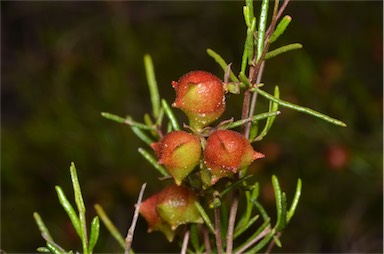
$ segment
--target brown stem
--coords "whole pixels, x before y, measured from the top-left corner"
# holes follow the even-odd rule
[[[183,240],[182,248],[181,250],[181,254],[185,254],[187,253],[187,249],[190,235],[190,232],[189,227],[185,233]]]
[[[204,243],[205,247],[205,253],[209,254],[210,253],[212,252],[210,243],[209,234],[207,227],[204,227],[203,230]]]
[[[268,246],[267,250],[266,250],[265,254],[269,254],[272,250],[273,246],[274,248],[275,242],[276,241],[271,241]],[[281,237],[282,232],[278,232],[275,236],[278,238]]]
[[[257,92],[254,92],[252,96],[252,98],[249,113],[249,117],[252,117],[254,113],[255,109],[255,107],[257,99]],[[257,76],[255,84],[259,84],[261,81],[262,76],[263,74],[265,62],[263,61],[260,67],[260,69]],[[251,125],[251,123],[248,124]]]
[[[275,17],[275,23],[273,27],[272,25],[273,21],[271,24],[268,28],[266,32],[266,36],[268,36],[268,38],[272,35],[274,27],[276,24],[277,20],[279,20],[281,18],[282,14],[287,6],[289,2],[289,0],[284,0],[284,1],[278,12]]]
[[[227,234],[226,239],[227,246],[226,249],[226,253],[232,253],[233,247],[233,235],[235,224],[238,206],[239,199],[239,195],[238,191],[235,191],[234,194],[232,201],[230,212]]]
[[[129,254],[130,252],[131,247],[133,239],[134,232],[138,218],[140,207],[142,200],[145,188],[146,188],[146,183],[144,183],[141,188],[141,190],[139,194],[138,200],[136,204],[134,215],[132,222],[127,234],[125,241],[126,242],[125,249],[125,254]]]
[[[220,213],[219,208],[215,208],[214,210],[215,222],[215,236],[216,240],[217,252],[218,254],[222,254],[222,244],[220,228]]]
[[[266,228],[258,235],[252,240],[249,242],[238,251],[234,254],[240,254],[242,253],[249,248],[258,241],[260,240],[269,233],[271,232],[271,228],[269,227]]]

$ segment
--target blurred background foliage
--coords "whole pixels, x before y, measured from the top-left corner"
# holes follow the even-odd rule
[[[143,114],[151,110],[143,63],[143,54],[152,54],[161,95],[171,103],[175,93],[169,83],[188,71],[198,69],[210,71],[222,77],[222,71],[204,51],[209,47],[220,53],[238,71],[245,34],[241,1],[223,2],[122,2],[111,1],[85,2],[21,2],[1,1],[1,20],[2,86],[1,93],[2,139],[1,162],[1,248],[7,252],[32,252],[44,243],[34,222],[32,212],[39,211],[56,241],[66,248],[80,249],[80,243],[57,199],[53,186],[61,185],[68,196],[72,195],[69,173],[69,166],[72,161],[76,164],[90,218],[95,215],[93,204],[97,202],[104,207],[123,234],[127,231],[141,183],[148,182],[147,197],[164,185],[157,180],[158,175],[137,152],[137,148],[146,145],[137,139],[128,127],[102,118],[100,112],[105,111],[120,115],[130,114],[137,120],[142,120]],[[273,197],[270,179],[272,174],[277,174],[290,198],[293,194],[297,178],[303,179],[303,194],[296,215],[282,237],[283,249],[274,249],[279,252],[382,252],[383,198],[382,158],[383,130],[382,113],[383,91],[382,12],[384,4],[380,1],[332,2],[328,1],[306,2],[292,1],[285,12],[293,17],[293,21],[283,36],[271,49],[288,43],[301,42],[305,48],[267,61],[263,81],[270,92],[274,85],[279,85],[283,99],[316,109],[347,122],[348,128],[337,127],[305,115],[284,109],[267,137],[255,145],[256,149],[266,154],[266,159],[255,162],[251,168],[262,185],[262,198],[273,214]],[[133,247],[140,252],[168,252],[177,250],[159,233],[146,234],[146,223],[139,219]],[[116,252],[120,249],[103,226],[100,238],[95,250],[99,252]],[[242,98],[230,95],[226,117],[240,116]],[[262,112],[268,104],[260,97],[256,112]],[[184,122],[184,115],[177,113]]]

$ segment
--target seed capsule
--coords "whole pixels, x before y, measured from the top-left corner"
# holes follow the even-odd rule
[[[254,160],[265,157],[263,154],[255,151],[247,139],[246,139],[240,134],[234,131],[228,130],[217,130],[208,137],[204,153],[204,161],[208,172],[204,172],[204,177],[206,178],[208,173],[211,177],[211,185],[213,185],[221,178],[230,176],[249,166]]]
[[[148,226],[148,232],[159,231],[163,232],[167,239],[171,242],[173,241],[175,233],[171,228],[170,225],[161,219],[157,212],[157,201],[159,196],[159,192],[144,201],[141,203],[139,213],[144,217],[147,222]]]
[[[178,82],[173,81],[172,84],[176,92],[176,99],[172,106],[180,109],[188,116],[191,127],[199,130],[213,122],[221,116],[225,110],[225,100],[223,84],[219,78],[209,72],[201,71],[192,71],[181,77]]]
[[[186,187],[182,186],[171,185],[164,189],[159,193],[159,197],[157,201],[157,211],[162,220],[166,221],[171,227],[174,231],[179,225],[190,223],[203,223],[203,221],[198,210],[195,205],[197,198],[193,190]]]
[[[154,150],[158,158],[159,164],[163,165],[169,173],[174,179],[177,185],[180,185],[184,178],[188,176],[194,168],[199,162],[201,154],[201,146],[198,138],[190,133],[183,131],[174,131],[164,136],[159,142],[151,144],[151,146]]]

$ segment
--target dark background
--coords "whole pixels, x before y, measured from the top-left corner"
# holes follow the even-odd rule
[[[65,213],[57,199],[54,186],[59,184],[72,200],[69,166],[72,161],[76,164],[90,219],[95,215],[93,203],[101,203],[124,236],[133,215],[133,207],[142,183],[148,181],[147,197],[163,186],[157,179],[158,175],[137,152],[137,148],[146,145],[136,138],[128,127],[102,118],[100,112],[105,111],[123,116],[129,114],[141,122],[143,114],[151,110],[142,56],[146,53],[152,54],[161,96],[172,102],[175,95],[170,83],[188,71],[198,69],[210,71],[222,77],[222,71],[205,52],[206,48],[211,48],[220,53],[238,72],[245,33],[241,1],[237,2],[45,2],[1,1],[1,69],[2,73],[1,106],[2,128],[1,175],[1,249],[7,252],[33,252],[44,243],[31,215],[35,210],[40,213],[57,242],[66,248],[80,250],[80,245]],[[255,145],[256,150],[266,153],[266,158],[257,162],[251,167],[262,187],[262,201],[273,215],[274,203],[270,179],[272,173],[277,175],[291,200],[298,177],[303,179],[302,197],[296,215],[282,237],[283,249],[274,248],[278,252],[382,252],[383,198],[382,170],[383,134],[382,116],[383,80],[382,1],[326,2],[292,1],[285,12],[294,18],[281,39],[271,45],[271,49],[290,43],[299,42],[305,46],[302,50],[291,52],[267,61],[263,82],[266,90],[271,92],[274,85],[279,85],[283,99],[310,107],[340,119],[348,124],[347,128],[337,127],[312,117],[284,109],[267,137]],[[134,249],[139,252],[169,252],[178,250],[177,244],[169,245],[160,233],[146,234],[146,223],[140,218],[134,241]],[[116,242],[102,225],[100,239],[95,252],[121,252]],[[232,95],[228,100],[226,116],[241,116],[241,98]],[[265,111],[266,101],[260,98],[256,111]],[[177,113],[181,120],[186,121],[182,113]],[[255,2],[255,10],[259,11],[259,2]]]

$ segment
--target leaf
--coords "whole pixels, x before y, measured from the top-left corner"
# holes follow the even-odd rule
[[[271,43],[277,40],[284,32],[291,21],[292,19],[289,15],[285,15],[287,16],[284,16],[277,26],[275,30],[271,36],[269,40],[269,43]]]
[[[281,230],[285,227],[286,223],[286,198],[285,193],[282,192],[279,183],[278,179],[274,174],[272,177],[273,190],[274,188],[276,203],[277,217],[277,221],[275,227],[276,231],[280,231]]]
[[[176,118],[174,114],[168,104],[166,100],[162,99],[162,105],[164,109],[166,114],[169,119],[172,126],[173,130],[180,130],[180,128]]]
[[[288,224],[290,220],[294,214],[299,201],[301,195],[302,183],[301,179],[299,177],[297,184],[295,195],[293,199],[293,201],[290,208],[289,209],[287,215],[287,222]]]
[[[55,187],[58,197],[60,203],[63,207],[64,209],[67,213],[70,219],[72,224],[74,227],[78,235],[81,236],[81,228],[80,221],[77,214],[68,200],[66,196],[60,186],[55,186]]]
[[[53,240],[52,236],[51,236],[49,231],[45,224],[41,218],[41,216],[36,212],[34,212],[33,215],[34,218],[36,223],[37,224],[40,231],[43,236],[43,234],[45,235],[45,239],[49,241],[53,241]]]
[[[271,111],[273,112],[268,112],[256,115],[253,116],[249,118],[236,121],[231,123],[227,125],[226,129],[230,129],[238,127],[244,125],[245,123],[252,122],[256,122],[263,119],[276,116],[280,114],[280,112],[278,111]]]
[[[273,116],[268,117],[264,128],[260,134],[259,135],[259,136],[253,139],[249,139],[251,140],[258,141],[262,140],[264,136],[266,136],[268,132],[272,126],[274,121],[276,117],[276,115],[271,115]],[[278,109],[278,103],[274,102],[275,101],[270,101],[269,106],[269,112],[279,112]],[[278,86],[275,86],[274,93],[274,97],[277,99],[279,99],[280,94]]]
[[[200,247],[199,239],[198,235],[197,224],[191,224],[190,231],[190,237],[192,245],[195,251],[193,252],[195,253],[199,252],[199,245]]]
[[[266,98],[279,104],[280,106],[292,109],[301,112],[314,116],[321,119],[329,122],[335,125],[341,126],[342,127],[346,127],[347,125],[341,121],[311,109],[294,104],[280,99],[277,99],[273,96],[257,87],[253,87],[255,88],[250,89],[250,91],[256,91],[262,96]]]
[[[147,55],[144,56],[144,62],[146,74],[147,79],[149,88],[152,106],[152,109],[153,115],[156,119],[159,115],[160,109],[160,97],[159,93],[156,79],[152,60],[151,56],[147,54]]]
[[[99,237],[100,225],[99,218],[96,216],[95,216],[92,221],[91,224],[91,229],[90,234],[89,245],[88,249],[90,253],[92,253],[95,246],[97,242]]]
[[[103,208],[98,204],[95,204],[94,207],[98,215],[111,234],[117,241],[123,250],[125,249],[125,241],[121,234],[107,215]]]
[[[86,254],[88,253],[88,247],[87,230],[85,214],[86,210],[81,191],[80,185],[77,174],[76,168],[74,163],[72,162],[70,167],[70,171],[71,177],[74,193],[75,202],[78,209],[79,214],[80,230],[80,237],[82,241],[83,253]]]
[[[261,6],[261,10],[260,14],[258,31],[257,36],[257,50],[256,61],[259,61],[262,55],[264,49],[265,33],[266,25],[267,21],[268,11],[269,0],[263,0]]]
[[[151,165],[155,167],[156,170],[160,172],[163,176],[167,177],[170,176],[164,167],[160,165],[154,157],[148,152],[144,149],[143,148],[139,148],[138,151]]]
[[[217,53],[211,49],[207,49],[207,51],[208,55],[212,57],[221,67],[224,71],[225,72],[227,68],[228,65],[222,57]],[[234,74],[231,69],[230,73],[230,77],[231,81],[235,82],[239,82],[239,81],[235,74]]]
[[[293,43],[293,44],[286,45],[273,50],[268,52],[265,56],[265,60],[272,58],[278,55],[292,50],[301,49],[303,47],[302,44],[297,43]]]
[[[210,230],[212,234],[215,234],[215,231],[212,223],[209,217],[202,206],[196,201],[195,200],[195,205],[203,219],[209,230]]]

